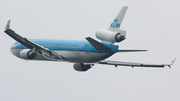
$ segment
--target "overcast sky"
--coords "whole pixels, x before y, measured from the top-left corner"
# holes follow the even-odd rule
[[[96,65],[86,72],[78,72],[73,69],[73,63],[41,61],[28,61],[17,58],[10,53],[10,48],[15,41],[3,32],[6,24],[8,20],[11,20],[11,28],[21,35],[28,38],[36,38],[85,40],[85,37],[89,36],[95,38],[95,32],[101,28],[108,28],[110,24],[123,6],[129,6],[121,27],[121,29],[127,31],[127,36],[125,41],[119,43],[121,49],[148,49],[148,52],[132,53],[117,53],[108,59],[112,60],[134,62],[169,64],[175,57],[180,57],[180,9],[180,0],[100,0],[27,0],[1,0],[0,7],[0,27],[1,31],[0,38],[0,52],[1,56],[0,61],[0,101],[180,101],[180,63],[178,58],[170,70],[167,66],[165,69],[147,68],[141,68],[121,67],[115,68],[114,66]]]

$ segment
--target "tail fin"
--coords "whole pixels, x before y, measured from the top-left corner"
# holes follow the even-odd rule
[[[124,17],[128,8],[128,6],[124,6],[116,17],[113,21],[108,29],[108,30],[113,31],[118,31],[120,27],[120,26],[122,23]]]

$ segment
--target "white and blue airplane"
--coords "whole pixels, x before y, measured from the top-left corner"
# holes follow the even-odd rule
[[[127,6],[124,6],[113,21],[108,29],[100,29],[96,31],[96,37],[102,41],[100,42],[99,42],[94,39],[90,37],[85,38],[87,41],[74,40],[70,40],[38,39],[28,39],[21,36],[16,33],[11,29],[10,28],[10,19],[7,24],[4,32],[18,42],[13,43],[15,44],[11,47],[11,53],[19,58],[27,60],[39,60],[54,61],[58,61],[71,62],[75,64],[73,66],[75,70],[80,71],[86,71],[91,68],[94,64],[99,64],[114,65],[115,67],[120,66],[142,67],[159,67],[164,68],[162,67],[169,66],[169,67],[174,63],[174,59],[171,64],[148,64],[140,63],[124,62],[116,61],[104,60],[106,59],[114,54],[118,52],[128,52],[147,51],[145,50],[118,50],[119,46],[114,44],[120,42],[124,40],[126,35],[126,31],[119,29],[128,8]]]

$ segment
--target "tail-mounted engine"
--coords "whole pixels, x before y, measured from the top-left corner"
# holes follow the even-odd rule
[[[82,63],[75,63],[73,66],[76,71],[86,71],[92,67],[89,65],[85,65]]]
[[[27,49],[23,49],[20,53],[20,58],[25,59],[33,59],[38,55],[35,53],[31,51],[33,50]]]
[[[96,36],[97,38],[103,41],[114,43],[115,42],[120,42],[124,40],[126,35],[126,31],[121,30],[117,32],[115,32],[105,29],[99,29],[98,31],[97,29]]]

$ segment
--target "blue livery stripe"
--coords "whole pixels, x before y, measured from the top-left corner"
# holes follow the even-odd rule
[[[110,50],[99,50],[97,51],[88,41],[72,40],[65,40],[49,39],[28,39],[42,46],[51,50],[57,50],[72,51],[80,51],[95,52],[109,53],[110,52],[117,52],[118,50],[118,46],[116,45],[105,44],[103,43],[105,45],[110,48],[112,49]],[[14,49],[18,49],[16,48],[23,49],[27,49],[27,47],[26,47],[21,44],[17,42],[10,48]]]

